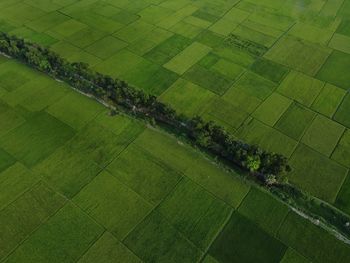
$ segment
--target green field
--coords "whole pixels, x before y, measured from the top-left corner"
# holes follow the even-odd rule
[[[276,262],[301,259],[316,262],[332,262],[322,260],[330,256],[336,262],[349,262],[350,250],[344,244],[322,229],[302,219],[268,193],[244,181],[233,171],[229,173],[208,160],[199,152],[164,133],[148,128],[142,123],[121,115],[110,117],[107,110],[95,101],[66,88],[55,102],[46,101],[46,106],[32,108],[27,99],[13,105],[7,104],[7,96],[0,96],[2,112],[9,125],[4,126],[0,141],[1,158],[0,183],[2,191],[0,198],[0,261],[7,262],[197,262],[211,260],[215,262]],[[39,94],[48,94],[42,90],[48,89],[54,94],[59,94],[63,84],[31,70],[27,70],[28,83],[44,78],[45,82]],[[322,251],[318,249],[311,238],[314,233],[322,237]],[[8,60],[3,65],[9,64],[20,72],[22,65]],[[37,89],[22,91],[34,100]],[[309,237],[300,244],[296,241],[304,238],[304,232],[311,233]],[[74,105],[86,105],[75,112]],[[348,195],[344,192],[340,203]],[[290,231],[294,226],[301,231]],[[26,83],[8,93],[15,92]],[[80,121],[71,121],[78,116]]]
[[[170,136],[146,127],[143,123],[121,115],[111,117],[102,105],[70,89],[68,85],[54,80],[10,59],[0,56],[0,187],[0,262],[284,262],[350,262],[350,248],[325,231],[292,212],[288,207],[261,190],[216,166],[195,150]],[[350,74],[350,0],[80,0],[1,0],[0,5],[0,30],[49,47],[70,61],[86,62],[95,70],[124,80],[136,87],[158,96],[161,101],[167,103],[186,116],[200,115],[205,119],[217,122],[240,139],[288,157],[293,170],[289,176],[289,181],[309,193],[336,206],[350,215]]]

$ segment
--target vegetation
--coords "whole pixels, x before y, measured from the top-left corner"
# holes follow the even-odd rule
[[[239,48],[240,49],[245,50],[251,54],[257,56],[261,56],[265,53],[267,52],[268,48],[260,44],[259,44],[247,39],[245,39],[237,35],[231,33],[225,40],[226,45],[230,46],[231,45]]]
[[[283,180],[285,174],[291,170],[287,163],[287,159],[282,155],[265,151],[254,145],[250,145],[237,140],[222,127],[211,121],[207,122],[200,117],[187,118],[182,115],[177,114],[174,109],[163,103],[158,101],[156,97],[134,88],[123,81],[91,70],[86,63],[71,63],[52,51],[39,45],[24,40],[15,36],[11,36],[6,33],[0,33],[0,51],[6,54],[21,60],[35,68],[65,81],[77,89],[104,101],[113,106],[121,107],[132,113],[145,118],[150,119],[155,123],[168,125],[177,131],[187,136],[195,145],[239,166],[252,174],[261,181],[267,184],[274,184]]]

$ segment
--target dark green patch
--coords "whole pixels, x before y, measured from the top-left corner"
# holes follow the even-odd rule
[[[350,75],[348,71],[350,67],[350,55],[339,51],[334,50],[322,67],[318,72],[316,76],[319,79],[328,82],[346,90],[350,89]]]
[[[189,263],[196,262],[202,257],[202,252],[186,239],[160,214],[156,212],[152,212],[149,216],[146,217],[144,221],[139,224],[126,238],[124,242],[127,246],[130,249],[143,260],[146,262],[178,262]]]
[[[0,140],[0,144],[4,149],[18,160],[22,161],[25,164],[30,167],[36,164],[49,155],[58,147],[64,143],[74,135],[74,131],[67,125],[59,121],[50,115],[44,112],[42,112],[37,114],[21,125],[3,136]]]
[[[232,46],[236,47],[241,50],[243,50],[253,55],[257,56],[261,56],[267,52],[268,48],[260,44],[247,39],[246,39],[234,34],[230,34],[225,40],[225,45],[228,46]]]
[[[350,94],[348,93],[347,93],[343,101],[340,105],[337,111],[334,116],[334,119],[349,128],[350,128]]]
[[[234,213],[225,227],[210,248],[209,253],[220,262],[224,263],[235,262],[255,263],[257,262],[261,263],[266,262],[266,263],[279,262],[283,256],[286,250],[286,246],[262,230],[252,222],[247,219],[238,213]]]
[[[299,140],[302,135],[306,129],[311,123],[316,113],[297,103],[293,103],[289,108],[282,116],[275,126],[279,130],[285,134],[297,140]]]
[[[274,82],[279,83],[280,83],[287,74],[289,70],[285,67],[281,65],[270,60],[269,60],[262,58],[257,59],[255,62],[251,67],[251,70],[256,73]]]
[[[19,72],[10,71],[6,71],[0,75],[0,87],[1,87],[10,92],[14,91],[15,90],[19,87],[26,83],[29,80]]]
[[[147,53],[146,53],[144,57],[149,60],[160,65],[162,65],[169,61],[172,58],[182,51],[192,43],[192,40],[183,36],[176,34],[175,34],[157,46]]]
[[[218,73],[210,71],[203,67],[196,65],[195,65],[187,71],[183,76],[186,79],[190,81],[219,95],[220,95],[224,94],[227,89],[229,89],[232,83],[231,80],[226,79],[224,76]]]
[[[16,159],[8,153],[1,148],[0,149],[0,173],[4,170],[6,169],[16,162]]]

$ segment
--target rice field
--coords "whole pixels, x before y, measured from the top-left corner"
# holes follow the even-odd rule
[[[67,86],[10,59],[0,56],[0,243],[0,262],[284,262],[350,262],[350,248],[325,231],[299,216],[270,195],[216,166],[195,150],[178,142],[175,138],[147,127],[142,123],[122,115],[111,117],[102,105],[73,91]],[[348,93],[350,86],[350,0],[344,0],[211,0],[2,0],[0,4],[0,31],[8,32],[49,47],[71,61],[87,62],[94,70],[125,80],[134,86],[155,95],[185,115],[198,115],[223,125],[238,138],[287,156],[293,169],[289,181],[311,194],[332,204],[350,215],[350,97]]]

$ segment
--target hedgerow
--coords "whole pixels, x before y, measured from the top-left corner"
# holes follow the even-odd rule
[[[87,64],[83,63],[71,63],[56,53],[47,48],[14,36],[2,32],[0,35],[0,51],[5,54],[11,56],[24,62],[34,68],[47,73],[66,82],[75,88],[85,93],[93,96],[108,103],[109,105],[121,107],[129,112],[148,119],[152,120],[152,123],[165,124],[184,135],[195,145],[235,165],[237,165],[254,176],[263,183],[271,185],[281,182],[290,168],[287,162],[287,158],[279,154],[266,151],[255,145],[251,145],[235,139],[233,135],[226,131],[223,127],[218,125],[211,121],[204,121],[201,117],[197,116],[190,118],[177,114],[175,110],[169,106],[159,101],[156,96],[150,95],[139,89],[134,88],[124,81],[91,70]]]

